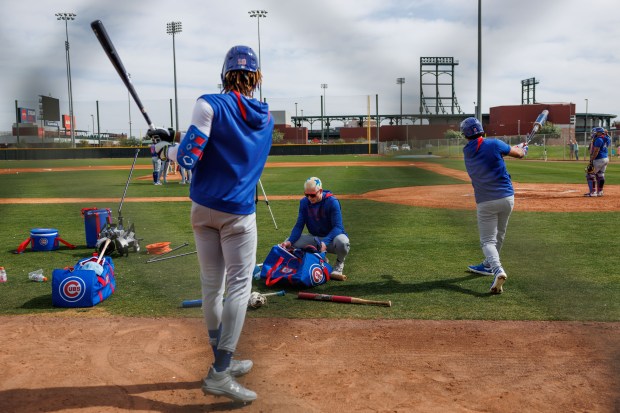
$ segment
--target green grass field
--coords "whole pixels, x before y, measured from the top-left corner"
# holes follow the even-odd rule
[[[464,272],[467,265],[478,263],[482,260],[474,211],[433,209],[386,204],[364,199],[341,201],[345,223],[352,247],[345,270],[350,281],[328,283],[311,291],[392,301],[392,308],[321,303],[297,300],[293,289],[285,297],[269,297],[268,305],[248,313],[249,317],[534,320],[577,320],[620,321],[620,273],[617,269],[617,241],[620,237],[617,213],[555,213],[513,212],[501,260],[509,276],[503,295],[493,296],[487,293],[492,279]],[[35,283],[28,280],[28,272],[41,268],[49,278],[53,269],[73,265],[78,259],[89,256],[94,250],[86,247],[84,221],[80,211],[85,207],[111,208],[115,222],[132,159],[98,159],[94,160],[6,161],[0,164],[0,169],[84,165],[127,165],[127,170],[5,174],[0,177],[0,198],[31,197],[117,197],[118,202],[102,204],[0,204],[0,265],[6,268],[9,282],[0,285],[0,314],[61,313],[68,310],[51,307],[51,283]],[[201,317],[200,308],[180,309],[182,300],[200,298],[197,261],[195,255],[148,264],[145,245],[170,240],[172,248],[187,241],[190,245],[174,253],[195,251],[189,219],[190,202],[126,202],[121,210],[126,224],[134,222],[143,251],[124,257],[114,257],[117,277],[117,292],[97,307],[115,315],[144,316]],[[312,175],[322,177],[326,188],[338,194],[359,194],[382,188],[420,185],[463,184],[457,180],[413,167],[390,166],[372,167],[354,166],[340,167],[320,166],[315,167],[267,168],[261,180],[268,195],[300,195],[304,179]],[[508,160],[508,168],[514,180],[520,182],[584,183],[582,163]],[[257,207],[259,234],[258,262],[263,261],[271,246],[285,239],[296,219],[298,201],[269,201],[279,229],[275,228],[266,205],[262,200]],[[57,251],[13,253],[32,228],[58,228],[60,237],[79,247],[71,251],[62,245]],[[150,174],[150,170],[135,170],[126,197],[187,196],[188,187],[173,183],[156,187],[151,180],[136,179]],[[269,162],[377,161],[400,160],[394,157],[324,156],[287,157],[270,158]],[[427,159],[451,168],[465,170],[461,159]],[[607,180],[611,185],[620,182],[616,163],[608,167]],[[265,287],[254,281],[254,290],[266,291]],[[150,165],[150,160],[139,160],[139,164]]]

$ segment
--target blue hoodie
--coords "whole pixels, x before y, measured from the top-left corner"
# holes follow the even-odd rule
[[[289,238],[289,241],[293,244],[299,239],[305,226],[308,228],[309,233],[316,237],[320,237],[322,242],[328,245],[332,242],[335,237],[341,234],[346,234],[343,224],[340,203],[330,191],[324,189],[322,201],[313,204],[305,197],[300,200],[298,218]]]
[[[205,95],[199,97],[211,105],[214,112],[211,131],[201,158],[194,169],[190,191],[190,199],[199,204],[220,211],[234,214],[247,215],[255,213],[255,191],[270,150],[274,123],[266,103],[230,92],[232,93]]]
[[[465,166],[468,173],[471,179],[474,190],[476,203],[500,199],[513,195],[514,192],[510,176],[505,165],[504,156],[508,155],[511,149],[509,145],[498,139],[487,139],[480,137],[479,138],[470,140],[463,149]]]

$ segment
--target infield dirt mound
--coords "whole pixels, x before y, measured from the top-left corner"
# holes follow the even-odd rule
[[[620,365],[620,323],[381,320],[302,320],[250,318],[246,322],[238,350],[239,358],[251,357],[255,364],[253,371],[238,380],[259,394],[258,400],[240,410],[246,412],[519,412],[618,412]],[[202,319],[134,318],[107,317],[100,309],[92,309],[96,317],[77,312],[72,316],[26,316],[2,317],[2,333],[0,337],[0,412],[107,412],[130,411],[159,412],[204,412],[237,410],[228,399],[202,395],[200,382],[213,359]]]

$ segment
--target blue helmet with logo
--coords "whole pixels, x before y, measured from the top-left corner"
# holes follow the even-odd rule
[[[605,135],[606,133],[605,129],[601,127],[594,127],[591,132],[591,137],[594,138],[600,133],[600,134]]]
[[[225,76],[229,71],[238,70],[253,72],[258,72],[258,62],[256,54],[251,47],[239,45],[231,48],[226,55],[222,69],[221,76],[222,83],[224,82]]]
[[[476,136],[485,134],[482,125],[478,119],[474,117],[469,117],[462,121],[460,125],[460,129],[463,134],[466,138],[470,138]]]

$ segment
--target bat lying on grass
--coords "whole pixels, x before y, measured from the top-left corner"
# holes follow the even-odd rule
[[[370,300],[346,296],[331,295],[310,293],[304,292],[298,292],[298,298],[301,299],[313,300],[322,301],[328,301],[340,303],[356,304],[367,305],[373,305],[391,307],[391,301],[382,301]]]

